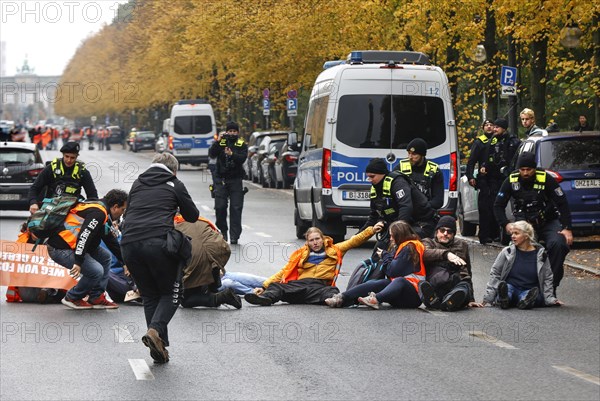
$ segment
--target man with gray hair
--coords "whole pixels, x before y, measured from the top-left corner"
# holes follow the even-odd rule
[[[124,220],[121,244],[122,253],[127,266],[141,292],[148,331],[142,338],[143,344],[150,348],[150,353],[155,363],[165,363],[169,361],[169,355],[165,347],[169,345],[167,326],[178,306],[172,302],[173,287],[177,279],[179,260],[166,253],[167,234],[174,229],[174,217],[178,211],[187,222],[195,222],[199,216],[199,212],[183,183],[175,177],[179,165],[177,159],[169,153],[156,154],[148,169],[140,175],[133,184],[129,194],[128,207]]]

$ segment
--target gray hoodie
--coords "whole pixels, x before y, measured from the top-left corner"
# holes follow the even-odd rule
[[[516,256],[516,248],[514,244],[502,249],[492,266],[483,301],[492,305],[496,299],[498,286],[500,281],[505,281],[513,266]],[[553,274],[551,270],[550,265],[545,249],[540,244],[534,244],[537,251],[537,269],[540,288],[539,288],[547,306],[556,304],[557,299],[553,294]]]

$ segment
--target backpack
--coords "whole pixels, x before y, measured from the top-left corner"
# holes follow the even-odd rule
[[[370,258],[361,262],[354,270],[349,279],[346,290],[348,290],[367,281],[380,279],[385,278],[385,271],[383,263],[381,261],[375,262]]]
[[[74,196],[56,196],[58,197],[44,199],[43,203],[40,209],[31,215],[27,222],[27,230],[41,240],[49,237],[53,234],[63,229],[63,224],[69,212],[78,202],[78,198]]]

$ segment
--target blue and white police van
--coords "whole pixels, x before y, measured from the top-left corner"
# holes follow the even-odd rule
[[[407,158],[406,146],[413,139],[419,137],[428,142],[427,158],[439,164],[445,178],[445,203],[439,214],[455,215],[457,203],[457,186],[458,168],[457,135],[450,91],[446,75],[441,68],[432,65],[424,53],[402,51],[353,51],[346,60],[326,62],[312,89],[300,149],[298,171],[294,186],[295,224],[297,237],[302,238],[308,226],[317,226],[337,241],[345,236],[347,227],[361,227],[370,213],[369,184],[364,171],[371,157],[386,158],[390,170],[396,168],[400,160]]]
[[[203,163],[208,163],[208,150],[214,140],[216,132],[216,123],[212,106],[206,101],[202,99],[195,99],[193,100],[180,100],[172,107],[169,125],[168,151],[172,153],[178,160],[181,163],[189,164],[197,166]]]

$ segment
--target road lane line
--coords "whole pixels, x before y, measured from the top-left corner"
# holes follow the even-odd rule
[[[266,238],[272,238],[272,236],[268,234],[261,232],[256,232],[255,234],[258,236]]]
[[[423,308],[418,308],[421,309],[423,312],[431,314],[434,316],[438,316],[440,317],[447,316],[448,314],[444,312],[440,311],[427,309]]]
[[[127,327],[122,327],[116,324],[111,328],[115,331],[115,337],[118,343],[133,343],[135,342],[132,337],[131,333],[128,331]]]
[[[155,378],[144,359],[128,359],[130,365],[136,377],[136,380],[154,380]]]
[[[481,340],[489,343],[498,347],[508,349],[517,349],[516,347],[500,340],[483,332],[479,331],[473,331],[468,334],[470,335]]]
[[[209,211],[214,210],[208,206],[204,205],[200,205],[202,210],[206,212],[211,212]]]
[[[600,377],[594,376],[590,374],[585,373],[575,369],[568,366],[559,366],[553,365],[552,367],[558,370],[569,374],[579,378],[600,386]]]

